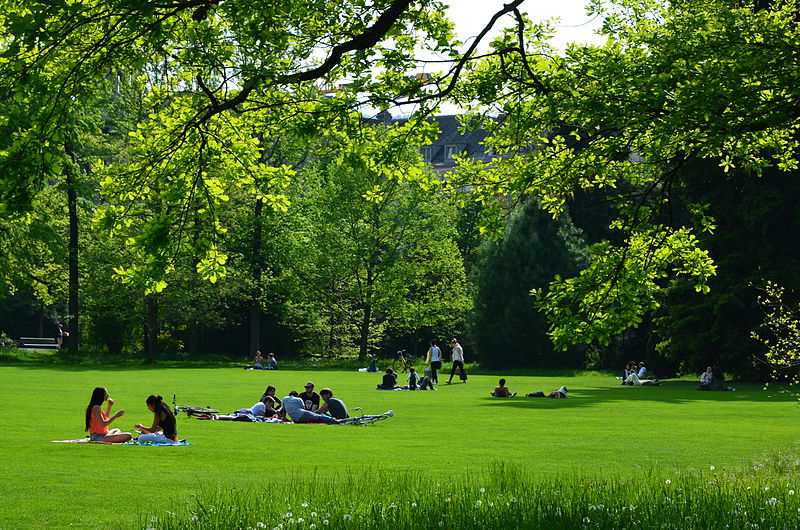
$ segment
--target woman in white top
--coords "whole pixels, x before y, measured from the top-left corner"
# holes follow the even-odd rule
[[[431,381],[436,384],[438,384],[438,379],[437,370],[441,369],[442,364],[441,361],[441,351],[436,340],[434,338],[430,343],[430,347],[427,356],[427,362],[430,366],[431,370]]]

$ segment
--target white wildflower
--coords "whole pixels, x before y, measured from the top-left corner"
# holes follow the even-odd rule
[[[582,523],[588,523],[590,522],[590,518],[588,517],[583,517],[582,521],[584,522]]]
[[[301,506],[305,508],[306,507],[308,507],[308,503],[306,502],[302,503]]]

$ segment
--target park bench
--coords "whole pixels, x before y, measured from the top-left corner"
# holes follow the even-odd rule
[[[54,349],[58,349],[57,338],[39,337],[20,337],[19,341],[22,349],[27,350]]]

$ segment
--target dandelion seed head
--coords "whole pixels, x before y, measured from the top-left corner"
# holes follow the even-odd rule
[[[327,519],[325,519],[322,521],[323,525],[329,525],[329,520]]]
[[[597,509],[598,508],[594,505],[589,505],[589,510],[592,511]]]
[[[317,513],[315,512],[311,512],[310,515],[312,517],[317,517]]]
[[[477,500],[476,502],[476,506],[478,507],[482,506],[482,502],[481,500]]]
[[[257,521],[255,525],[256,528],[266,528],[266,524],[260,521]]]
[[[417,507],[417,503],[416,502],[412,502],[411,505],[412,508],[416,508]]]
[[[313,530],[317,528],[317,525],[313,523],[311,524],[310,524],[309,528]]]
[[[485,492],[485,488],[483,487],[481,487],[479,491],[481,492],[479,493],[483,493]]]
[[[308,507],[308,503],[306,502],[302,503],[301,506],[305,508],[306,507]]]
[[[792,489],[791,488],[788,492],[789,495],[794,495],[795,493],[796,492]]]
[[[300,517],[297,518],[297,523],[300,524],[302,524],[304,521],[304,519]]]
[[[585,518],[584,516],[582,520],[583,522],[584,523],[588,523],[590,522],[590,518],[585,516]]]
[[[198,521],[199,519],[200,518],[196,515],[192,516],[191,520],[194,521]]]
[[[516,503],[517,501],[516,497],[512,497],[511,500],[512,503]]]
[[[773,497],[766,502],[772,506],[775,506],[778,502],[777,498]]]
[[[668,486],[669,485],[671,484],[671,480],[670,479],[666,479],[665,482]]]
[[[765,486],[764,489],[764,491],[768,491],[770,488],[769,486]]]
[[[352,519],[352,516],[349,514],[344,514],[343,519],[346,521],[348,521]]]
[[[711,465],[709,469],[712,471],[716,470],[715,469],[715,466],[713,465]]]

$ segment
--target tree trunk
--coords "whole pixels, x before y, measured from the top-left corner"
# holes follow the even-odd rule
[[[251,360],[255,355],[260,348],[261,302],[261,285],[263,266],[261,257],[262,245],[262,223],[263,203],[261,199],[257,199],[254,212],[254,226],[252,248],[252,262],[253,270],[252,274],[253,284],[250,318],[250,337],[249,354]]]
[[[371,314],[372,310],[371,305],[367,304],[365,307],[360,329],[360,342],[359,355],[358,359],[362,362],[366,360],[367,355],[369,332],[370,328]]]
[[[146,347],[148,362],[155,362],[158,357],[158,301],[155,295],[151,294],[146,296]]]
[[[69,352],[71,356],[76,356],[79,343],[79,304],[78,300],[79,290],[79,284],[78,261],[79,257],[78,238],[79,232],[77,206],[77,185],[74,167],[68,167],[65,172],[66,177],[69,223],[68,262],[68,321],[67,321]],[[74,163],[74,156],[71,148],[68,144],[64,149]]]

